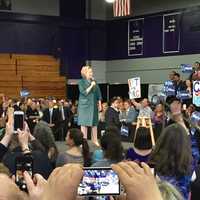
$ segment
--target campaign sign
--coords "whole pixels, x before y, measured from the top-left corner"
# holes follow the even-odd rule
[[[30,95],[30,91],[26,89],[22,89],[20,92],[20,96],[22,97],[26,97]]]
[[[181,100],[186,100],[191,98],[192,97],[190,93],[188,91],[184,90],[180,91],[177,91],[177,93],[176,97]]]
[[[193,84],[193,104],[197,105],[195,106],[200,106],[200,81],[194,81]]]
[[[130,99],[141,98],[141,88],[140,81],[140,77],[135,77],[137,78],[128,79],[129,93],[129,97]]]
[[[192,113],[191,117],[191,121],[194,123],[199,123],[200,121],[200,112],[195,111],[195,112]]]
[[[192,73],[193,72],[193,68],[191,64],[182,64],[180,65],[182,73]]]
[[[174,85],[173,81],[169,80],[167,80],[166,82],[165,80],[164,86],[168,86],[169,87],[174,86]]]
[[[169,80],[167,81],[165,81],[164,86],[164,92],[166,96],[175,96],[175,87],[173,82]]]

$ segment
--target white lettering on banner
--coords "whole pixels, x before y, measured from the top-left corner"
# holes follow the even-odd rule
[[[141,97],[141,88],[140,81],[140,77],[135,77],[137,78],[128,79],[129,93],[129,97],[130,99],[139,98]]]
[[[193,104],[197,105],[195,106],[200,106],[200,81],[194,81],[193,84]]]
[[[200,82],[196,81],[194,83],[194,92],[198,94],[200,91]]]

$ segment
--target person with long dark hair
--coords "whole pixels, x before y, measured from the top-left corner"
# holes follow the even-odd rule
[[[49,158],[51,162],[53,167],[55,167],[55,163],[57,158],[58,152],[57,145],[56,147],[55,141],[52,130],[48,125],[46,122],[41,120],[36,125],[33,132],[33,136],[34,136],[37,142],[36,144],[32,144],[33,148],[35,149],[39,149],[47,153]],[[40,144],[42,145],[39,145]]]
[[[94,153],[94,158],[95,156],[95,155],[100,154],[100,151],[102,152],[102,158],[98,160],[97,159],[93,159],[97,161],[97,162],[96,162],[91,166],[96,167],[108,167],[112,164],[122,161],[124,157],[123,154],[123,147],[122,145],[120,136],[119,131],[114,125],[114,127],[113,126],[107,128],[104,135],[102,136],[100,141],[101,147],[102,150],[97,150]]]
[[[134,142],[133,147],[128,149],[126,154],[126,158],[127,160],[131,160],[137,162],[147,162],[149,158],[150,154],[152,151],[152,143],[149,128],[143,127],[139,127],[136,132],[136,137]]]
[[[83,133],[79,129],[75,128],[71,129],[70,128],[66,137],[66,143],[68,147],[69,147],[67,151],[64,152],[59,154],[57,159],[56,166],[62,166],[69,163],[78,163],[82,164],[87,167],[88,166],[90,165],[90,157],[89,146],[86,139],[83,137]]]
[[[161,180],[165,180],[169,182],[173,185],[177,187],[184,197],[184,198],[188,200],[190,183],[192,172],[192,155],[190,143],[190,139],[184,127],[179,124],[175,123],[165,128],[158,140],[150,158],[150,162],[154,167],[156,173],[160,178]]]

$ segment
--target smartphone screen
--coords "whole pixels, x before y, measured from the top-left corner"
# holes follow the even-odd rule
[[[24,113],[21,111],[15,111],[14,114],[14,131],[17,131],[17,129],[21,129],[22,131],[24,124]]]
[[[120,193],[120,184],[118,176],[111,168],[85,168],[83,178],[78,188],[78,195],[83,196],[104,195],[102,196],[109,195],[119,195]]]
[[[23,171],[27,171],[32,178],[33,174],[33,159],[31,155],[22,155],[24,156],[17,157],[15,160],[15,181],[18,186],[22,191],[26,191],[27,193],[27,188],[26,183],[24,179],[23,173],[25,172]]]

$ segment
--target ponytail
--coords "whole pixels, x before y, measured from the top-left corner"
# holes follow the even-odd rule
[[[91,165],[91,161],[89,147],[88,143],[86,139],[84,139],[83,134],[80,129],[75,128],[71,128],[73,129],[69,129],[69,137],[74,141],[74,145],[78,147],[80,147],[82,144],[82,154],[85,168],[86,167],[87,167]]]
[[[91,159],[90,155],[89,146],[87,140],[83,138],[82,143],[82,152],[84,163],[84,167],[87,167],[91,165]]]

